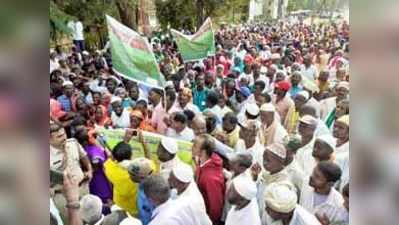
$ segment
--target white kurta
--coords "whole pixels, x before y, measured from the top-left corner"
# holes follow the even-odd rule
[[[315,108],[316,110],[316,116],[320,118],[325,119],[319,115],[321,115],[321,106],[320,102],[318,102],[315,98],[311,97],[307,102],[306,104],[311,106]]]
[[[337,221],[332,221],[335,219],[334,218],[339,218],[338,213],[339,215],[344,207],[343,204],[344,200],[342,196],[338,191],[333,188],[331,188],[331,190],[325,201],[320,204],[316,206],[314,206],[314,201],[315,193],[313,187],[309,186],[306,182],[303,187],[302,190],[299,204],[309,211],[310,212],[314,214],[318,213],[321,214],[325,213],[332,223],[333,222],[339,222]]]
[[[172,128],[168,128],[166,134],[166,136],[174,138],[181,140],[188,141],[192,141],[194,138],[194,134],[193,130],[188,127],[186,127],[181,131],[183,132],[178,133],[173,129]]]
[[[168,201],[159,206],[155,208],[152,215],[152,219],[149,224],[150,225],[186,225],[185,221],[186,222],[181,210],[185,207],[181,204],[173,200],[168,200]]]
[[[309,143],[299,149],[298,150],[296,154],[294,159],[296,162],[299,168],[303,171],[305,176],[307,177],[311,175],[316,164],[316,162],[312,155],[313,148],[314,146],[315,138],[313,138]]]
[[[121,116],[118,117],[114,111],[112,111],[111,116],[112,123],[115,129],[116,128],[128,128],[130,125],[130,116],[129,112],[125,107],[122,112]]]
[[[232,206],[232,207],[227,215],[226,221],[225,225],[261,225],[261,220],[259,215],[258,206],[256,199],[252,199],[248,205],[243,208],[239,210],[236,210],[236,206]]]
[[[315,135],[316,137],[327,134],[331,135],[332,134],[331,132],[325,123],[325,122],[319,119],[318,118],[318,123],[315,131]]]
[[[339,190],[342,192],[343,187],[349,182],[350,176],[350,171],[349,150],[349,141],[344,144],[337,148],[336,147],[335,156],[335,162],[338,164],[342,171],[342,175],[339,184]]]
[[[263,155],[265,147],[261,144],[258,138],[256,138],[255,144],[251,147],[250,148],[246,148],[245,143],[242,139],[239,139],[237,142],[235,149],[237,153],[250,153],[252,156],[253,160],[253,164],[258,163],[261,167],[263,164]]]
[[[315,216],[310,213],[300,205],[297,205],[294,210],[293,216],[289,224],[290,225],[321,225],[320,223]],[[283,224],[280,220],[276,221],[269,217],[265,213],[265,217],[262,218],[262,225],[283,225]]]
[[[186,204],[187,206],[182,209],[182,214],[186,215],[185,225],[213,225],[209,217],[206,212],[206,209],[202,194],[200,192],[195,182],[191,182],[185,191],[179,195],[175,201],[180,204]]]
[[[325,120],[327,115],[329,115],[330,112],[335,109],[336,105],[336,97],[332,97],[325,99],[321,101],[320,102],[320,118],[323,120]]]

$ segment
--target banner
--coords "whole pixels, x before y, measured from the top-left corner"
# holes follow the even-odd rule
[[[122,24],[110,16],[106,15],[110,45],[111,49],[113,67],[116,72],[127,79],[133,80],[139,82],[143,82],[156,87],[164,87],[165,80],[160,71],[151,47],[146,38]]]
[[[104,137],[107,143],[111,150],[121,141],[123,141],[123,137],[125,136],[125,129],[108,129],[97,127],[96,132]],[[163,136],[159,134],[143,131],[143,136],[144,140],[147,144],[148,150],[150,151],[152,159],[158,166],[159,162],[157,158],[157,148],[160,141]],[[179,158],[184,162],[190,165],[193,163],[192,158],[192,142],[184,141],[175,139],[177,140],[179,150],[177,154]],[[133,158],[138,157],[144,157],[144,153],[142,145],[139,141],[137,137],[133,137],[129,143],[133,150],[132,154]]]
[[[186,35],[176,30],[172,29],[171,28],[171,32],[175,39],[180,53],[181,53],[184,62],[199,60],[215,55],[215,45],[214,34],[212,28],[212,23],[210,18],[207,18],[203,25],[199,29],[194,35]]]

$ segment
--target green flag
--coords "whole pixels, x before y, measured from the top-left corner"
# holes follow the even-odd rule
[[[203,25],[199,29],[194,35],[186,35],[176,30],[172,29],[171,30],[172,35],[174,36],[180,53],[181,53],[184,62],[199,60],[215,55],[215,45],[214,34],[212,28],[212,23],[210,18],[207,18]]]
[[[125,26],[110,16],[106,15],[109,36],[111,49],[113,67],[116,72],[127,79],[145,83],[152,86],[163,87],[165,82],[164,78],[160,71],[151,47],[145,37],[140,36],[138,33]]]

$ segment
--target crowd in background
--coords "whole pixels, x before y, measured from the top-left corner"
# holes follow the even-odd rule
[[[50,51],[50,170],[64,174],[63,183],[50,183],[51,224],[93,224],[114,225],[118,224],[183,225],[275,225],[349,224],[349,26],[346,22],[311,25],[277,22],[231,26],[221,26],[215,33],[216,55],[194,62],[184,63],[173,40],[166,35],[149,39],[161,72],[167,81],[163,89],[155,88],[124,78],[114,71],[110,49],[87,51],[80,42],[69,49],[58,46]],[[125,139],[111,149],[104,138],[96,132],[98,127],[126,129]],[[192,165],[185,164],[177,155],[179,149],[177,140],[192,141]],[[163,135],[155,154],[149,151],[142,130]],[[132,147],[128,144],[132,137],[137,137],[144,149],[144,157],[132,157]]]

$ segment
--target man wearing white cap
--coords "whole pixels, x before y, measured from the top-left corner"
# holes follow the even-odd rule
[[[241,112],[237,115],[238,123],[240,123],[242,124],[249,120],[254,120],[258,121],[259,112],[259,106],[255,103],[245,103],[244,107],[243,107]]]
[[[313,165],[308,166],[310,161],[314,160],[311,154],[313,150],[315,139],[315,131],[317,127],[318,121],[317,119],[309,115],[305,115],[299,119],[298,132],[301,135],[302,139],[302,146],[297,152],[294,159],[298,165],[305,174],[306,175],[310,175],[310,174],[313,169]]]
[[[327,116],[328,115],[332,112],[331,111],[335,110],[337,103],[344,99],[347,99],[349,92],[349,83],[346,81],[342,81],[338,83],[338,84],[335,91],[336,91],[336,96],[325,99],[320,102],[321,107],[320,110],[320,116],[322,120],[325,120]]]
[[[118,224],[120,225],[142,225],[141,221],[133,217],[128,216],[128,217],[123,220]]]
[[[86,224],[100,225],[104,219],[104,215],[102,213],[102,207],[103,205],[101,199],[97,196],[89,194],[84,196],[83,196],[81,200],[80,201],[80,212],[83,222]]]
[[[252,155],[253,159],[253,164],[258,164],[259,166],[262,165],[263,160],[263,156],[264,146],[260,143],[258,135],[259,129],[257,121],[251,120],[247,120],[244,124],[240,124],[241,128],[239,132],[239,136],[240,138],[237,142],[236,146],[235,147],[236,152],[241,153],[249,153]]]
[[[273,104],[271,103],[264,103],[260,108],[260,112],[261,126],[259,134],[261,144],[266,145],[268,145],[277,142],[281,142],[286,135],[287,135],[287,131],[285,129],[281,124],[276,115],[276,110]]]
[[[186,207],[179,213],[185,214],[185,225],[195,225],[199,224],[204,225],[213,225],[209,217],[206,212],[206,207],[202,195],[199,190],[197,185],[194,181],[194,174],[192,169],[189,165],[182,164],[178,166],[173,168],[170,174],[168,181],[173,193],[173,189],[177,191],[176,202],[183,204],[188,203]]]
[[[116,96],[112,96],[111,101],[112,110],[111,115],[112,125],[113,123],[114,128],[128,128],[130,125],[130,115],[128,109],[122,107],[122,100],[121,98]]]
[[[326,123],[317,116],[317,112],[313,105],[307,104],[306,104],[301,107],[299,112],[299,116],[302,117],[305,115],[309,115],[317,119],[318,123],[315,131],[315,135],[316,137],[322,135],[328,134],[331,135],[331,133],[326,124]]]
[[[268,186],[264,194],[264,199],[266,207],[264,209],[266,212],[262,218],[262,223],[268,225],[272,224],[275,225],[321,225],[317,218],[306,210],[301,206],[297,204],[297,195],[295,191],[290,184],[283,182],[278,182],[272,184]]]
[[[72,100],[74,92],[74,86],[72,82],[70,81],[64,81],[62,85],[63,89],[63,95],[59,96],[57,99],[57,100],[61,105],[62,110],[66,112],[68,112],[72,111]]]
[[[334,125],[334,127],[333,134],[336,139],[337,137],[335,156],[336,154],[336,158],[335,161],[340,167],[342,171],[342,174],[339,186],[339,189],[342,190],[345,184],[349,182],[349,170],[350,166],[349,159],[349,115],[344,115],[337,119],[337,120]]]
[[[265,189],[269,185],[273,183],[278,182],[285,181],[294,185],[286,167],[287,165],[287,151],[283,145],[279,143],[275,143],[266,147],[263,156],[263,165],[262,163],[264,169],[261,173],[261,178],[257,179],[257,174],[253,173],[254,178],[258,180],[258,190],[257,197],[258,203],[261,209],[264,209],[264,205],[263,196]],[[261,210],[260,215],[262,216],[265,211]]]
[[[160,173],[165,179],[169,179],[168,178],[172,169],[177,166],[181,164],[184,164],[179,158],[177,155],[178,150],[178,146],[176,140],[172,138],[166,137],[162,137],[157,149],[157,155],[160,162]]]
[[[259,214],[259,208],[256,199],[255,199],[257,191],[256,185],[249,177],[243,176],[238,176],[234,178],[232,184],[229,189],[227,196],[229,203],[233,205],[229,212],[228,212],[225,225],[257,225],[261,225],[261,222]]]

